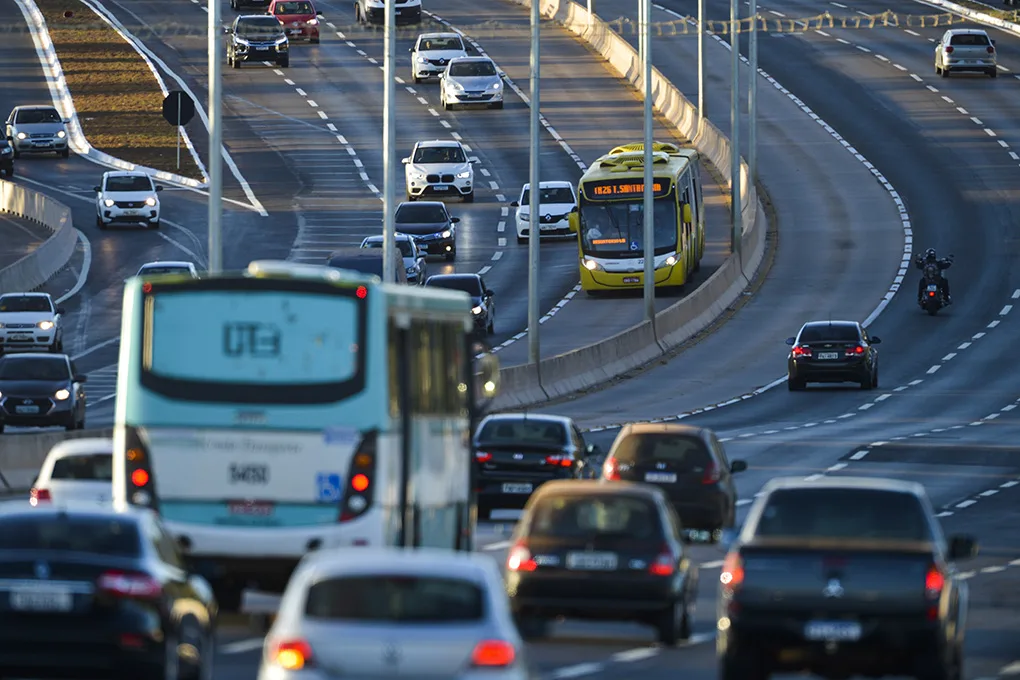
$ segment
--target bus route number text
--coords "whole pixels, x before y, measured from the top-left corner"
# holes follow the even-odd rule
[[[229,469],[230,473],[230,480],[232,484],[267,485],[269,482],[269,469],[268,465],[249,464],[231,464]]]
[[[643,194],[644,190],[644,182],[637,183],[624,183],[596,185],[591,187],[593,196],[600,197]],[[653,182],[653,192],[657,194],[662,192],[663,188],[661,183]]]
[[[282,352],[282,332],[275,324],[258,322],[228,322],[223,325],[223,354],[228,357],[239,357],[247,355],[253,358],[278,358]]]

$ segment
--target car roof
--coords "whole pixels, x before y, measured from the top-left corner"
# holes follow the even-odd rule
[[[533,420],[543,422],[555,422],[568,427],[573,423],[572,419],[568,417],[550,414],[523,412],[516,412],[487,415],[479,425],[497,421],[506,421]]]
[[[274,16],[266,14],[247,14],[243,15],[239,15],[236,19],[264,19],[271,18],[275,20]],[[276,21],[279,23],[279,20]]]
[[[463,57],[457,57],[452,59],[450,63],[475,62],[490,62],[494,61],[489,57],[483,56],[465,56]]]
[[[480,279],[480,275],[476,273],[453,273],[451,274],[438,274],[430,276],[427,280],[435,280],[472,279]]]
[[[550,181],[540,181],[540,189],[549,188],[566,188],[573,189],[575,185],[571,182],[563,180],[552,180]],[[530,183],[525,183],[522,187],[522,191],[530,189]]]
[[[662,423],[639,422],[626,424],[622,430],[630,434],[666,433],[679,434],[685,434],[700,437],[709,432],[708,428],[693,425],[677,423]]]
[[[456,140],[442,140],[437,139],[433,140],[424,140],[417,142],[416,147],[460,147],[462,146],[460,142]]]
[[[418,36],[419,39],[448,38],[461,38],[460,34],[453,32],[439,32],[435,33],[423,33]]]
[[[52,447],[48,453],[48,457],[53,458],[60,458],[78,455],[112,454],[113,446],[113,440],[109,438],[94,438],[83,438],[67,440],[60,442]]]
[[[397,209],[406,205],[417,205],[431,207],[439,206],[440,207],[446,208],[446,204],[441,201],[404,201],[397,205]]]
[[[953,35],[972,34],[978,34],[987,36],[987,31],[982,29],[974,28],[959,28],[955,29],[949,29],[949,33]]]
[[[902,493],[907,493],[921,497],[926,495],[923,485],[916,482],[888,478],[840,476],[836,477],[827,476],[817,479],[806,479],[802,477],[777,477],[767,482],[760,491],[764,495],[779,490],[804,489],[844,489],[873,490]]]
[[[38,297],[51,299],[51,295],[49,293],[41,292],[11,292],[9,293],[0,294],[0,298],[7,297]]]
[[[35,105],[22,105],[14,107],[13,111],[34,110],[52,110],[56,111],[56,107],[52,105],[37,104]]]
[[[803,328],[829,326],[841,326],[839,327],[851,326],[856,328],[859,327],[859,323],[855,321],[839,320],[830,320],[828,321],[812,321],[804,324]]]
[[[483,553],[456,551],[432,548],[403,549],[394,547],[366,548],[357,550],[344,548],[320,550],[307,554],[302,563],[302,570],[308,569],[312,581],[323,577],[372,573],[403,574],[425,573],[446,576],[454,575],[466,577],[483,584],[496,566],[491,557]]]
[[[104,173],[104,177],[145,177],[151,180],[152,178],[149,174],[141,171],[109,171]]]
[[[664,493],[660,488],[640,483],[617,481],[607,483],[602,480],[585,480],[567,479],[544,482],[533,494],[532,498],[540,498],[548,495],[573,496],[608,496],[617,495],[630,497],[651,499],[656,498],[665,499]]]
[[[373,243],[380,242],[384,240],[384,236],[378,235],[370,236],[365,238],[362,243],[369,242]],[[396,232],[394,235],[396,241],[410,241],[411,239],[407,234]]]
[[[66,360],[69,359],[68,354],[36,352],[20,352],[15,354],[10,354],[0,355],[0,359],[13,358],[31,358],[35,359],[52,358],[62,358]]]
[[[183,261],[156,261],[143,264],[139,269],[154,267],[176,267],[189,268],[194,267],[194,263]]]

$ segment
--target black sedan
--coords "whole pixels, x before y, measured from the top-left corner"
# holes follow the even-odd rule
[[[473,318],[476,332],[492,335],[496,332],[494,328],[496,310],[493,291],[487,288],[482,277],[477,274],[445,274],[430,276],[426,282],[426,287],[442,288],[461,291],[467,293],[471,298]]]
[[[786,339],[791,348],[788,358],[788,387],[790,391],[804,390],[809,382],[824,383],[857,382],[862,389],[870,390],[879,387],[878,352],[874,346],[882,342],[878,336],[870,336],[860,323],[851,321],[818,321],[805,324],[796,336]]]
[[[151,511],[122,512],[96,507],[80,510],[25,507],[0,513],[0,667],[5,677],[89,677],[176,680],[180,677],[211,678],[217,608],[207,581],[188,572],[172,539]]]
[[[0,357],[0,434],[6,426],[39,427],[62,426],[67,430],[84,429],[86,409],[85,376],[79,374],[70,358],[64,354],[25,353]]]
[[[456,256],[456,225],[460,220],[456,217],[451,217],[444,203],[437,201],[422,201],[410,202],[404,201],[397,206],[394,218],[396,231],[410,236],[414,239],[418,249],[426,255],[441,255],[448,261],[454,261]]]
[[[679,522],[660,489],[642,484],[620,483],[608,485],[593,480],[547,482],[531,497],[512,537],[506,568],[506,583],[512,611],[523,637],[535,639],[547,634],[549,622],[559,617],[595,620],[619,620],[640,622],[655,627],[659,642],[670,646],[691,636],[692,608],[697,598],[698,569],[688,557],[679,536]]]

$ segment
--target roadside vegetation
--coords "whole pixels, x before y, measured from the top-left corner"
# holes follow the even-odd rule
[[[176,164],[176,130],[163,119],[161,111],[163,96],[157,82],[145,62],[130,44],[79,0],[35,0],[46,21],[86,138],[97,149],[123,160],[201,180],[201,174],[187,149],[182,145],[180,171]]]

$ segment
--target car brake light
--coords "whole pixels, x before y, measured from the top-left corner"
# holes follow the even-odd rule
[[[935,292],[933,291],[928,293],[929,297],[935,297]]]
[[[706,469],[702,480],[702,484],[707,485],[717,483],[720,479],[720,471],[717,465],[713,461]]]
[[[277,642],[272,644],[269,661],[286,670],[299,670],[313,666],[313,652],[311,646],[305,640],[298,639]]]
[[[670,576],[675,572],[676,566],[676,559],[671,549],[667,546],[663,546],[659,554],[649,567],[649,572],[654,575],[659,576]]]
[[[476,645],[472,654],[472,665],[478,667],[508,667],[514,663],[516,656],[515,648],[510,643],[499,640],[485,640]]]
[[[478,451],[475,455],[476,455],[476,460],[483,463],[492,461],[493,456],[491,453]]]
[[[145,599],[152,599],[160,597],[163,591],[162,586],[156,579],[149,575],[135,572],[107,571],[100,576],[97,582],[97,587],[101,592],[118,597]]]
[[[509,551],[507,562],[507,568],[511,571],[536,571],[537,565],[525,543],[521,540]]]
[[[30,505],[35,506],[42,502],[48,502],[52,500],[50,492],[48,489],[32,488],[30,492]]]
[[[925,588],[927,597],[931,599],[936,599],[940,597],[945,583],[944,577],[940,570],[933,564],[927,572],[925,580]]]
[[[720,577],[720,582],[725,593],[732,594],[742,583],[744,579],[744,574],[743,561],[738,553],[730,553],[725,558]]]
[[[808,357],[808,358],[812,356],[812,352],[810,348],[801,346],[795,346],[792,350],[792,355],[795,357]]]
[[[621,477],[619,473],[618,464],[617,460],[614,457],[610,456],[605,459],[603,470],[603,479],[611,481],[621,481]]]
[[[952,46],[947,46],[945,51],[946,51],[947,54],[949,54],[953,53],[954,49]]]
[[[560,455],[550,455],[545,458],[545,462],[551,465],[563,467],[571,467],[574,463],[572,456]]]
[[[863,346],[859,345],[853,347],[848,347],[846,350],[846,356],[858,356],[863,354],[864,350]]]

